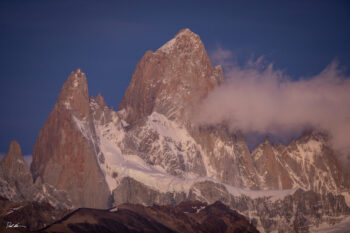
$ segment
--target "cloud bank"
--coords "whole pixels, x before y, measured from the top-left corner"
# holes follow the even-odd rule
[[[208,97],[201,103],[195,111],[195,118],[198,124],[209,124],[228,123],[230,130],[239,130],[248,135],[275,135],[282,138],[287,138],[300,132],[306,128],[314,128],[328,132],[332,146],[337,150],[344,152],[350,152],[350,78],[346,77],[336,62],[333,62],[317,75],[310,77],[293,80],[281,70],[274,69],[272,64],[267,64],[262,57],[246,62],[244,66],[239,66],[232,58],[232,52],[219,48],[211,56],[213,63],[223,64],[225,76],[225,82],[210,93]]]

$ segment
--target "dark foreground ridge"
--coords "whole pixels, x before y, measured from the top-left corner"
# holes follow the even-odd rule
[[[45,232],[80,233],[84,232],[97,233],[102,233],[117,232],[121,233],[132,232],[147,232],[152,233],[160,232],[164,233],[187,232],[214,232],[218,233],[223,232],[238,232],[242,233],[255,232],[259,232],[245,217],[218,201],[210,205],[197,201],[192,202],[183,202],[176,206],[160,206],[156,205],[147,207],[137,204],[124,204],[112,209],[106,210],[83,208],[78,209],[67,215],[58,221],[41,230],[34,232]],[[29,232],[30,227],[22,228],[7,228],[2,218],[0,232]],[[38,222],[40,218],[36,218]],[[32,218],[28,215],[27,218]]]
[[[44,227],[60,219],[69,213],[68,209],[60,208],[55,208],[47,202],[25,201],[21,201],[17,202],[11,201],[6,198],[0,196],[0,233],[5,232],[31,232]]]

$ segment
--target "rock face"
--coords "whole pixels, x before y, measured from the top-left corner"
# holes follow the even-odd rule
[[[130,154],[136,154],[149,164],[158,165],[165,169],[169,174],[184,177],[188,173],[192,173],[201,176],[206,176],[207,174],[206,167],[203,158],[203,153],[200,146],[196,142],[187,130],[179,124],[173,121],[171,121],[163,115],[156,112],[153,113],[129,127],[124,143],[125,144],[129,144],[128,149],[125,153]]]
[[[255,189],[259,187],[259,184],[256,175],[254,164],[247,145],[242,135],[238,133],[234,134],[230,132],[225,125],[218,125],[216,126],[195,128],[189,129],[195,141],[199,144],[203,151],[207,166],[207,172],[209,177],[212,177],[217,180],[234,186],[250,188]]]
[[[132,123],[149,115],[153,112],[161,113],[171,120],[181,120],[186,110],[206,96],[208,92],[218,85],[223,79],[221,67],[213,68],[206,52],[204,46],[199,37],[188,29],[183,29],[175,37],[160,48],[156,52],[148,51],[137,65],[132,77],[131,82],[124,96],[120,105],[120,109],[126,109],[126,119],[128,123]]]
[[[88,136],[82,132],[77,124],[78,121],[84,124],[89,125],[93,124],[90,114],[89,98],[86,77],[79,68],[76,72],[72,72],[62,89],[57,102],[40,132],[33,150],[33,158],[31,170],[35,179],[41,178],[44,183],[50,184],[60,190],[65,190],[69,195],[75,207],[79,207],[83,206],[87,207],[102,208],[108,207],[109,199],[110,194],[102,173],[98,165],[95,154],[95,149],[91,141],[95,137],[92,131]]]
[[[318,133],[307,132],[297,141],[293,141],[287,146],[282,145],[274,146],[267,140],[261,144],[251,153],[256,166],[260,184],[262,189],[287,189],[295,187],[299,187],[308,190],[313,190],[319,193],[324,193],[331,192],[335,193],[345,189],[344,175],[341,168],[335,159],[332,151],[328,144],[326,135]]]
[[[36,202],[39,206],[42,203],[50,205],[53,208],[64,210],[73,208],[70,199],[64,191],[59,191],[52,186],[46,183],[43,183],[39,178],[36,183],[33,183],[33,178],[28,165],[24,160],[21,153],[21,149],[19,143],[15,141],[12,141],[7,156],[0,161],[0,197],[7,199],[10,201],[21,202],[25,201]]]
[[[32,176],[29,167],[23,158],[20,146],[17,141],[12,141],[10,145],[8,153],[0,162],[0,179],[2,179],[4,183],[0,189],[4,189],[7,185],[8,189],[15,189],[11,192],[5,192],[5,190],[1,193],[3,194],[7,193],[10,198],[17,200],[33,199],[34,197]]]
[[[175,205],[180,203],[189,199],[188,195],[184,192],[171,192],[169,191],[164,193],[157,190],[153,189],[148,186],[141,183],[130,177],[124,177],[121,181],[117,188],[113,191],[114,201],[114,205],[119,205],[125,203],[140,204],[148,206],[155,204],[162,205]]]
[[[200,233],[209,232],[236,232],[257,233],[256,228],[251,224],[241,215],[219,202],[209,205],[199,202],[184,202],[177,206],[159,206],[145,207],[140,205],[126,204],[120,205],[117,209],[105,210],[80,209],[74,212],[63,219],[43,230],[43,232],[101,232],[166,232],[172,233],[179,232],[196,232]]]
[[[272,146],[268,138],[264,143],[260,144],[255,150],[253,154],[254,161],[257,169],[258,177],[260,178],[259,182],[262,188],[279,189],[289,189],[293,188],[293,182],[290,176],[286,170],[285,171],[283,160],[278,157],[276,149]]]

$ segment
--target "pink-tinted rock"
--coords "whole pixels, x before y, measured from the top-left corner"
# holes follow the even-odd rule
[[[108,207],[110,193],[96,159],[93,143],[91,141],[94,136],[94,132],[88,132],[85,136],[79,127],[79,123],[89,129],[93,123],[90,116],[90,111],[88,90],[86,78],[85,74],[79,69],[71,74],[63,86],[57,102],[40,132],[33,150],[33,161],[31,167],[32,172],[35,179],[41,177],[42,181],[68,193],[73,203],[77,207],[86,207],[103,208]]]
[[[126,109],[127,115],[127,121],[131,123],[143,118],[155,111],[164,115],[171,119],[181,120],[186,112],[186,110],[189,110],[209,93],[215,87],[223,80],[221,67],[215,68],[212,66],[203,44],[198,36],[188,29],[183,29],[175,37],[160,48],[156,52],[148,51],[137,65],[132,77],[131,82],[125,93],[119,108]]]

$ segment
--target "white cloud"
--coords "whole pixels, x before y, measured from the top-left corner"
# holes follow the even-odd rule
[[[32,155],[30,154],[28,155],[23,155],[23,157],[27,164],[30,166],[32,161]]]
[[[232,53],[219,48],[211,57],[216,62],[224,63],[225,83],[210,93],[208,97],[196,108],[194,117],[198,124],[215,124],[226,122],[232,130],[240,130],[246,134],[265,135],[263,134],[275,135],[282,138],[287,138],[309,127],[327,131],[331,137],[331,143],[336,150],[344,152],[350,152],[350,79],[343,74],[336,62],[331,63],[320,73],[314,77],[302,78],[295,81],[281,71],[273,68],[273,64],[266,64],[262,57],[247,62],[243,67],[238,65],[235,61],[231,60]]]

